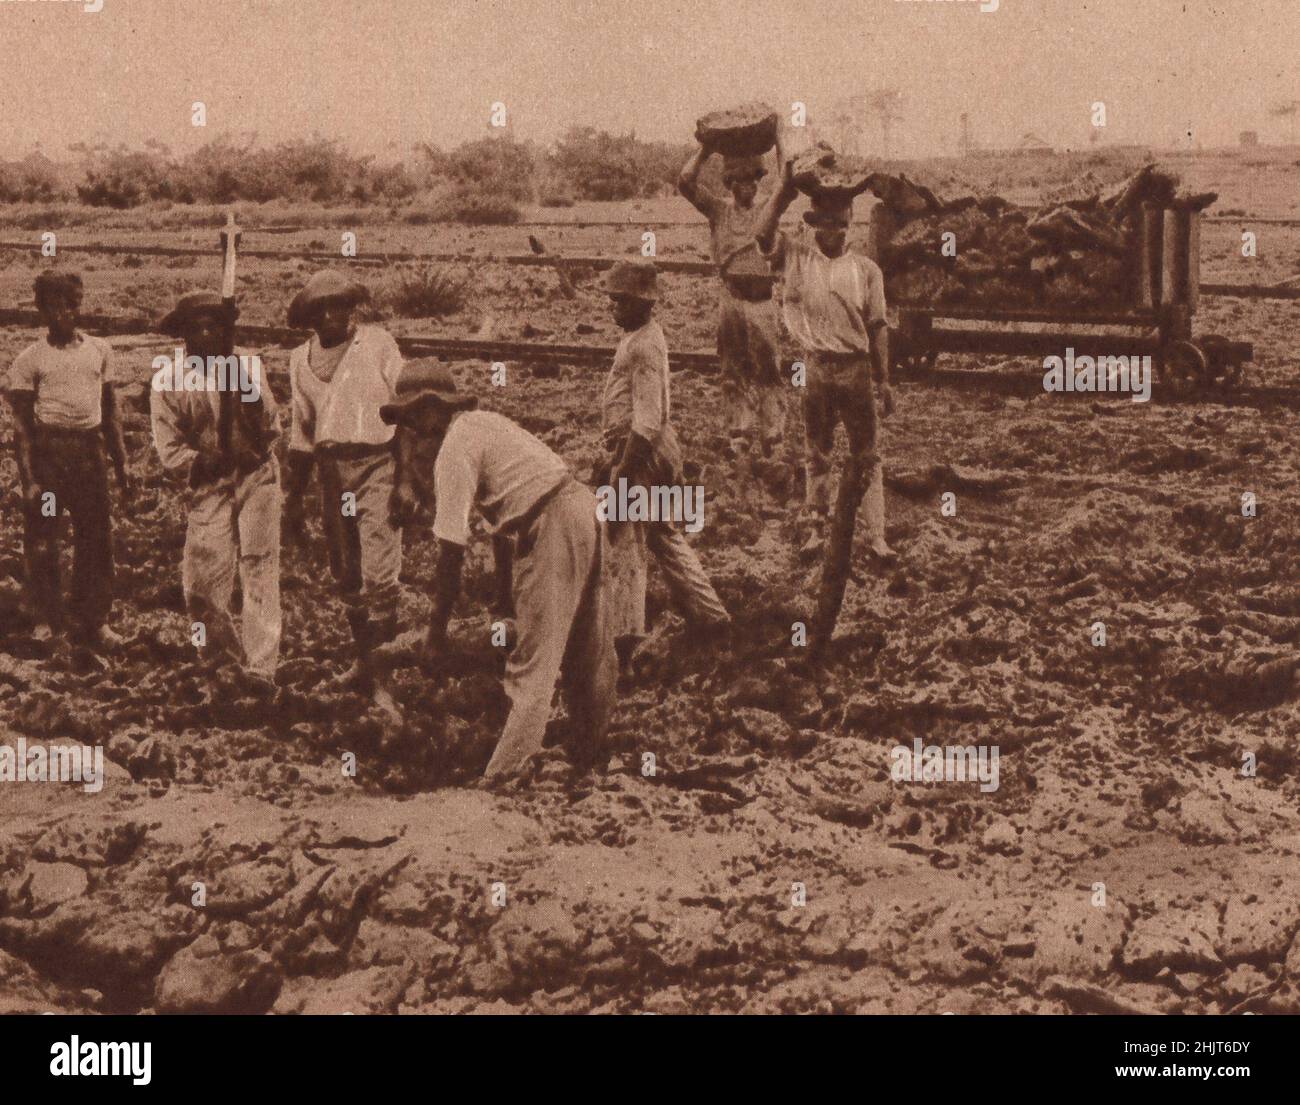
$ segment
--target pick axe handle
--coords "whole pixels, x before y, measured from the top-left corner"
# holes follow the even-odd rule
[[[227,215],[227,222],[223,236],[224,242],[224,255],[221,294],[223,299],[229,301],[234,299],[235,291],[237,248],[238,231],[236,227],[233,212]]]
[[[238,233],[233,212],[229,212],[223,236],[224,253],[221,292],[226,314],[223,323],[222,354],[228,357],[234,354],[234,302]],[[232,452],[231,441],[235,396],[224,392],[220,395],[218,426],[218,445],[221,455],[229,461]]]

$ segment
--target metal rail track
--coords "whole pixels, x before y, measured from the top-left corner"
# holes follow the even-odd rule
[[[571,364],[610,363],[616,353],[613,346],[451,338],[436,336],[394,336],[402,353],[412,356],[437,356],[451,359],[525,363],[567,363]],[[142,316],[84,315],[80,321],[83,329],[102,336],[154,335],[156,321]],[[271,326],[246,325],[240,323],[237,328],[238,341],[244,345],[293,347],[307,340],[310,332]],[[704,352],[670,352],[670,363],[673,368],[708,373],[718,369],[717,354]],[[0,309],[0,326],[40,327],[41,323],[35,310]],[[159,335],[159,344],[175,340]]]
[[[414,357],[437,357],[448,360],[535,364],[609,365],[616,350],[610,346],[454,338],[414,335],[395,338],[403,354]],[[993,369],[908,368],[900,364],[894,372],[896,381],[1027,398],[1043,394],[1041,372],[1009,372]],[[1264,409],[1281,408],[1300,410],[1300,386],[1262,386],[1177,397],[1165,394],[1158,386],[1153,393],[1153,400],[1193,403],[1209,399],[1226,406]],[[102,336],[154,335],[154,321],[140,316],[87,315],[82,317],[82,328]],[[306,340],[309,333],[280,327],[239,325],[237,338],[242,345],[291,347]],[[717,373],[719,365],[717,354],[703,351],[670,352],[670,364],[674,369],[707,374]],[[0,309],[0,326],[40,327],[40,321],[35,311]],[[158,346],[172,340],[159,334]],[[1098,394],[1098,401],[1117,397]]]
[[[241,249],[241,257],[281,261],[309,260],[325,263],[343,263],[368,267],[380,267],[400,263],[426,263],[498,264],[597,271],[608,270],[620,257],[519,254],[495,255],[468,253],[359,252],[355,257],[343,258],[337,252]],[[1300,300],[1300,287],[1290,280],[1274,285],[1219,283],[1201,283],[1198,288],[1203,296]],[[190,247],[138,246],[102,244],[59,246],[61,252],[72,253],[173,257],[211,257],[213,250]],[[717,272],[713,262],[655,259],[660,272],[707,276]],[[39,253],[41,246],[28,242],[0,241],[0,251]]]

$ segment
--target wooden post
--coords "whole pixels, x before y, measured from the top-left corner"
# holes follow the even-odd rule
[[[1138,305],[1156,310],[1162,301],[1163,265],[1163,210],[1155,204],[1142,204],[1140,235]]]
[[[1163,244],[1163,262],[1165,277],[1162,299],[1162,304],[1166,306],[1186,305],[1188,301],[1189,247],[1190,243],[1190,212],[1185,208],[1170,207],[1164,213]]]
[[[878,200],[871,208],[865,248],[865,254],[883,268],[882,255],[888,247],[896,230],[897,218],[892,209],[883,201]]]
[[[1201,211],[1189,209],[1186,213],[1187,223],[1187,301],[1189,313],[1194,314],[1198,308],[1200,295],[1200,245]]]

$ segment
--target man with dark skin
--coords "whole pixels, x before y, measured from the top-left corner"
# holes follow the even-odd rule
[[[167,386],[167,369],[156,375],[150,398],[151,422],[155,448],[165,470],[186,484],[187,527],[182,562],[182,582],[188,616],[204,629],[200,638],[191,636],[214,677],[229,662],[241,688],[265,699],[273,696],[281,633],[279,570],[281,497],[278,466],[272,449],[279,430],[276,404],[257,357],[245,353],[238,360],[241,378],[218,383],[215,376],[204,380],[205,387],[189,389]],[[186,358],[198,358],[207,366],[227,357],[226,332],[233,323],[234,303],[224,303],[215,293],[198,292],[185,296],[158,328],[183,339]],[[231,610],[235,579],[239,577],[242,605],[237,630]],[[223,442],[223,410],[229,426]]]
[[[614,699],[617,665],[603,582],[602,525],[598,522],[595,494],[575,480],[562,459],[531,434],[501,414],[476,409],[476,400],[459,392],[449,371],[443,366],[414,361],[405,367],[395,401],[380,408],[383,420],[403,427],[402,448],[432,464],[431,480],[436,507],[433,529],[438,549],[428,633],[424,642],[423,667],[434,673],[449,650],[448,623],[461,591],[461,578],[472,513],[481,514],[495,540],[507,539],[512,545],[512,586],[517,638],[507,660],[504,688],[512,706],[503,731],[485,771],[485,783],[498,784],[525,772],[527,763],[541,751],[557,683],[563,687],[569,708],[569,751],[578,769],[596,765]]]
[[[58,541],[62,511],[67,510],[73,519],[75,557],[70,601],[73,641],[102,651],[120,646],[122,638],[105,625],[112,603],[113,561],[107,463],[114,467],[123,507],[130,507],[133,491],[111,378],[112,358],[109,343],[82,333],[77,327],[84,286],[77,273],[47,272],[37,277],[34,287],[36,306],[48,333],[16,358],[4,389],[15,416],[15,446],[23,500],[30,603],[39,639],[63,633],[65,621],[58,562]]]
[[[393,721],[401,715],[373,657],[374,649],[396,637],[402,548],[401,527],[409,520],[416,502],[408,481],[401,478],[393,427],[380,421],[379,408],[392,399],[403,361],[395,340],[380,326],[355,322],[355,310],[368,296],[363,287],[328,269],[312,278],[289,306],[289,325],[314,331],[312,338],[291,353],[292,420],[285,502],[288,542],[296,541],[303,532],[303,498],[313,465],[317,465],[321,486],[321,513],[332,575],[338,583],[356,650],[356,662],[337,685],[364,693]]]
[[[604,277],[613,316],[625,335],[620,341],[603,391],[601,407],[602,437],[608,455],[595,482],[616,490],[625,479],[628,487],[683,486],[681,449],[670,417],[670,376],[667,343],[653,311],[657,296],[657,272],[650,262],[619,262]],[[612,520],[608,528],[612,548],[609,571],[613,593],[611,604],[621,658],[625,661],[645,632],[645,600],[647,553],[652,554],[662,569],[676,608],[692,627],[694,638],[702,643],[730,625],[730,619],[696,555],[673,518],[647,522]]]
[[[717,342],[721,372],[721,384],[730,438],[730,447],[738,461],[738,490],[742,498],[762,510],[759,456],[770,457],[784,435],[783,377],[780,370],[780,346],[771,272],[754,245],[760,210],[755,204],[759,181],[767,172],[761,157],[723,157],[722,179],[730,195],[718,195],[700,184],[698,177],[703,164],[714,151],[702,144],[683,167],[678,179],[678,191],[709,220],[712,255],[720,276]],[[782,163],[782,147],[778,136],[776,151],[777,165]]]
[[[852,218],[852,198],[839,193],[812,193],[812,207],[804,216],[805,227],[790,235],[779,230],[780,217],[797,196],[791,162],[784,165],[781,185],[766,206],[756,235],[760,249],[783,274],[783,310],[788,331],[802,350],[807,372],[803,400],[806,441],[806,519],[813,533],[804,549],[811,554],[826,548],[811,636],[812,655],[822,655],[834,630],[847,579],[857,510],[865,492],[867,538],[872,556],[889,562],[894,555],[885,540],[882,462],[879,454],[877,404],[885,417],[894,409],[888,374],[888,333],[883,277],[877,264],[846,246]],[[835,427],[844,422],[851,459],[841,477],[834,517],[827,537],[830,467]]]

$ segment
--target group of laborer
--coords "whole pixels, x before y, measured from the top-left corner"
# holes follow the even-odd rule
[[[302,540],[306,488],[316,468],[328,556],[355,645],[355,664],[342,680],[400,721],[388,678],[398,626],[402,533],[424,502],[432,505],[437,554],[430,621],[418,658],[433,671],[444,654],[475,512],[492,538],[499,578],[508,580],[516,633],[504,676],[511,709],[485,774],[490,781],[517,776],[541,749],[557,685],[566,692],[569,754],[582,767],[595,761],[613,707],[620,660],[644,633],[646,561],[653,556],[697,643],[727,635],[731,620],[679,526],[670,520],[607,521],[594,494],[545,443],[502,414],[482,410],[442,365],[404,359],[388,331],[357,319],[367,291],[334,271],[313,277],[288,306],[288,323],[313,335],[291,353],[289,433],[284,474],[276,457],[282,421],[269,385],[239,396],[228,386],[158,387],[149,391],[153,442],[163,469],[188,490],[182,585],[194,643],[203,667],[245,693],[273,699],[281,638],[280,543]],[[811,645],[825,647],[841,602],[858,500],[867,495],[867,538],[872,554],[886,558],[875,401],[889,407],[882,274],[870,259],[845,249],[852,203],[815,203],[796,234],[777,225],[796,193],[778,145],[782,180],[763,206],[755,206],[762,159],[726,157],[722,174],[731,195],[714,195],[698,183],[704,147],[681,172],[680,191],[708,217],[722,284],[718,339],[725,404],[741,489],[761,495],[757,459],[771,453],[783,436],[783,390],[793,382],[780,365],[772,273],[783,274],[785,326],[802,351],[808,546],[826,548]],[[4,387],[13,415],[24,510],[29,609],[37,636],[109,652],[124,642],[108,625],[113,578],[108,467],[112,464],[125,501],[135,494],[114,399],[110,346],[77,328],[83,285],[77,274],[55,269],[36,278],[34,298],[48,333],[15,359]],[[679,486],[683,480],[681,449],[671,423],[668,348],[656,318],[657,275],[651,262],[619,262],[604,277],[615,320],[623,332],[601,399],[602,456],[592,477],[595,485]],[[158,328],[183,340],[185,358],[229,355],[234,304],[211,292],[183,296]],[[833,525],[829,520],[829,472],[834,427],[845,423],[850,448]],[[74,529],[74,571],[69,602],[61,599],[57,534],[65,510]],[[242,601],[233,613],[236,578]]]

